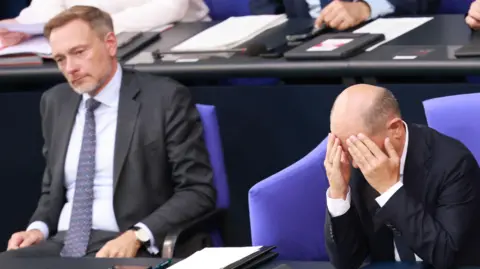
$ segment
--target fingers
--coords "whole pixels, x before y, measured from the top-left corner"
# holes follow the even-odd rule
[[[14,234],[13,234],[8,242],[7,250],[14,250],[19,248],[22,243],[24,239],[24,233],[16,233]]]
[[[474,17],[469,16],[468,15],[465,19],[466,24],[471,28],[475,30],[480,29],[480,21],[473,18]]]
[[[341,159],[342,151],[341,146],[338,145],[336,148],[334,157],[332,165],[334,169],[340,169]]]
[[[333,134],[331,133],[329,133],[328,136],[327,148],[326,155],[325,154],[327,163],[328,162],[332,162],[330,160],[330,157],[332,150],[335,138]]]
[[[385,147],[388,154],[389,159],[394,162],[399,162],[399,157],[395,149],[391,143],[389,138],[386,138],[385,141]]]
[[[30,246],[35,244],[36,242],[37,244],[38,238],[34,235],[36,234],[28,233],[27,232],[27,236],[26,236],[23,241],[19,246],[19,248],[22,248]]]
[[[361,170],[364,170],[368,168],[369,166],[369,164],[365,157],[359,149],[353,144],[351,138],[347,139],[348,151],[352,157],[355,162]]]
[[[376,158],[380,158],[385,156],[385,155],[379,147],[369,138],[365,135],[361,133],[356,137],[368,148],[368,149]]]
[[[472,3],[470,8],[468,12],[468,16],[473,18],[474,20],[479,21],[480,19],[480,3],[477,1],[476,1]]]
[[[109,258],[110,255],[109,250],[107,245],[106,245],[101,249],[99,249],[101,250],[97,252],[96,257],[97,258]]]
[[[376,160],[375,156],[372,153],[368,147],[359,139],[355,136],[351,136],[348,140],[347,138],[347,143],[350,142],[349,148],[350,147],[355,148],[363,158],[365,160],[369,163],[371,164],[375,162]]]

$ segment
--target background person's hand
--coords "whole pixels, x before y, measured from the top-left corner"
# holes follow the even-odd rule
[[[472,2],[472,3],[468,12],[467,16],[465,17],[465,21],[467,25],[471,28],[475,30],[479,30],[480,28],[480,1],[479,0]]]
[[[37,244],[45,239],[44,236],[40,230],[35,229],[28,231],[24,231],[18,232],[13,234],[8,242],[8,245],[7,250],[13,250],[17,249],[31,246]]]
[[[335,0],[325,7],[321,12],[315,23],[316,26],[319,27],[324,24],[331,28],[339,30],[346,30],[350,28],[354,27],[367,20],[370,16],[371,12],[370,8],[368,4],[362,1],[350,2]]]
[[[11,32],[5,29],[0,29],[0,48],[3,48],[13,46],[18,44],[30,38],[30,35],[24,33],[18,32]]]
[[[328,193],[329,197],[333,199],[345,199],[349,189],[349,183],[351,172],[351,168],[346,154],[343,150],[340,144],[340,140],[333,134],[329,134],[328,139],[327,150],[325,159],[324,164],[326,171],[327,177],[330,185]]]

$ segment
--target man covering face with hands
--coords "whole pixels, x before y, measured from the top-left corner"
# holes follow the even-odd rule
[[[469,150],[462,144],[425,126],[406,124],[402,119],[398,103],[392,93],[386,89],[373,86],[360,84],[348,88],[337,97],[331,112],[331,129],[324,163],[330,186],[327,192],[327,204],[328,210],[325,226],[325,236],[330,259],[336,268],[358,268],[368,257],[371,262],[390,261],[422,261],[437,268],[448,268],[459,265],[480,265],[480,233],[477,228],[480,220],[480,176],[478,164]]]

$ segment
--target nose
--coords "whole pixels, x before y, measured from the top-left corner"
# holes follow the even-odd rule
[[[66,61],[65,69],[66,73],[72,75],[76,73],[79,69],[78,63],[72,58],[67,58]]]

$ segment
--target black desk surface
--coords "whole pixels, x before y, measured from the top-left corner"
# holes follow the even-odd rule
[[[282,58],[278,59],[266,59],[243,56],[238,56],[228,59],[219,59],[203,60],[192,63],[157,62],[153,64],[126,65],[125,67],[162,75],[172,76],[178,78],[214,78],[237,77],[297,77],[340,76],[388,76],[454,75],[480,74],[480,59],[456,59],[453,51],[470,42],[471,30],[466,26],[462,15],[438,15],[432,20],[408,33],[370,52],[366,52],[349,60],[329,61],[312,61],[290,62]],[[59,80],[63,77],[54,64],[50,62],[38,67],[6,67],[0,68],[0,79],[1,83],[10,82],[18,82],[27,78],[31,81],[42,80]],[[160,40],[143,51],[148,52],[158,49],[164,51],[178,44],[204,29],[212,25],[212,23],[186,23],[177,26],[163,33]],[[293,33],[312,25],[311,20],[302,20],[297,19],[266,32],[257,37],[253,42],[265,44],[271,48],[283,41],[286,34]],[[413,60],[393,60],[394,55],[412,49],[427,49],[434,50],[427,55]]]
[[[91,258],[71,259],[49,258],[24,258],[20,259],[4,260],[0,262],[0,268],[5,269],[23,269],[27,268],[44,269],[107,269],[115,265],[134,265],[153,266],[158,264],[163,261],[159,259],[101,259]],[[292,269],[335,269],[329,262],[307,262],[285,261],[274,261],[258,268],[261,269],[274,269],[283,263]],[[376,264],[368,265],[362,268],[369,269],[425,269],[429,267],[421,264],[395,263],[380,263]],[[467,269],[467,267],[462,267],[462,269]]]

